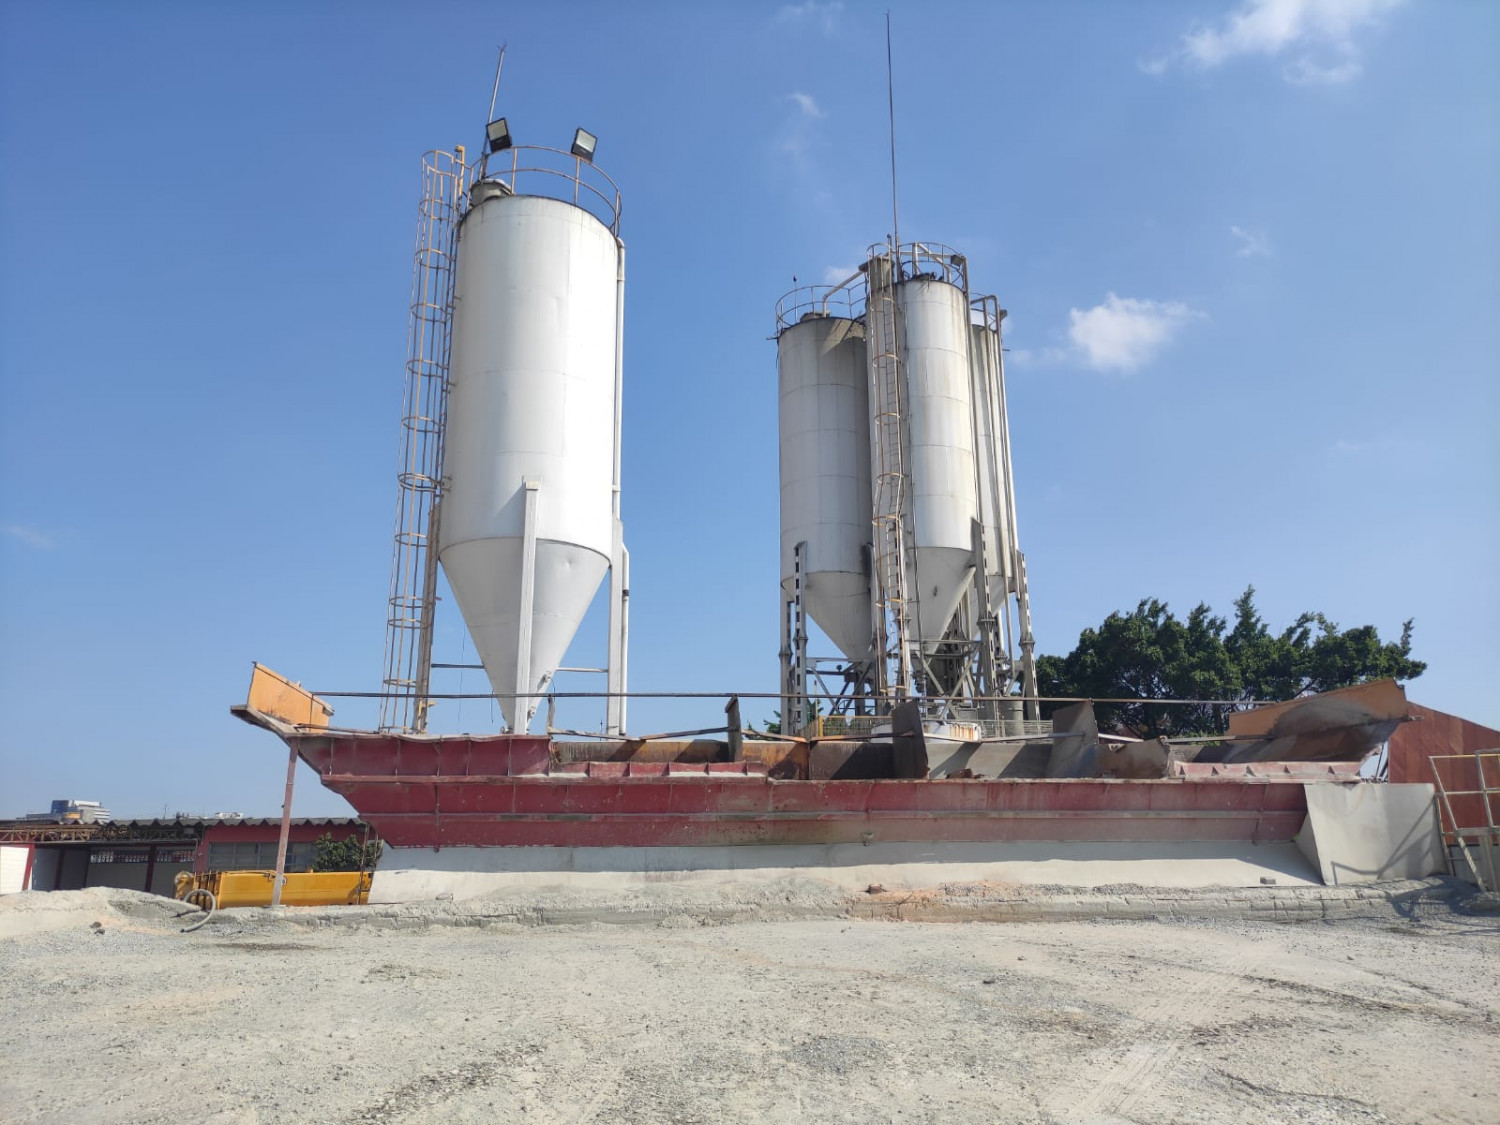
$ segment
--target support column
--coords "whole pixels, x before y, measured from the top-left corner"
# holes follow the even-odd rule
[[[783,716],[783,734],[799,735],[810,720],[808,701],[808,682],[807,637],[804,592],[804,580],[807,544],[800,541],[794,549],[793,588],[791,630],[791,645],[795,698],[791,713]],[[792,728],[786,729],[789,720]]]
[[[975,569],[974,592],[979,649],[977,694],[985,697],[1009,692],[1009,679],[1001,684],[995,659],[997,644],[998,622],[989,601],[988,578],[988,560],[985,549],[983,524],[975,519],[971,530]],[[978,712],[983,718],[993,720],[999,716],[999,703],[989,700],[979,705]]]
[[[271,903],[272,907],[280,905],[284,880],[292,812],[293,792],[298,755],[295,746],[289,746],[289,756],[275,870],[274,874]]]
[[[538,481],[529,480],[524,483],[525,496],[521,585],[516,662],[513,732],[523,734],[528,731],[533,709],[531,698],[531,664],[537,540],[537,513],[540,485]]]
[[[778,655],[779,659],[779,676],[781,696],[781,705],[780,712],[784,734],[789,723],[796,691],[791,639],[792,630],[791,621],[792,602],[786,598],[784,590],[779,590],[781,644]]]
[[[1032,627],[1029,603],[1029,596],[1024,555],[1019,550],[1016,554],[1018,586],[1018,607],[1020,623],[1021,670],[1023,693],[1028,699],[1024,706],[1024,714],[1027,719],[1035,720],[1040,718],[1039,703],[1035,698],[1038,694],[1038,685],[1034,652],[1035,643]]]

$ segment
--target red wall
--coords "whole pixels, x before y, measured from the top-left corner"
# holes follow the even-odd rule
[[[200,873],[206,872],[209,846],[214,843],[273,843],[279,840],[280,822],[273,821],[266,824],[238,822],[228,822],[207,826],[197,848],[195,872]],[[301,824],[293,823],[290,827],[288,843],[314,842],[327,833],[337,839],[363,835],[363,828],[334,824]]]
[[[1416,721],[1401,723],[1389,739],[1389,780],[1393,783],[1434,783],[1434,765],[1439,771],[1445,791],[1480,789],[1478,765],[1474,758],[1428,763],[1430,758],[1500,750],[1500,731],[1410,702],[1407,711]],[[1459,826],[1470,828],[1488,825],[1483,797],[1477,796],[1451,798],[1452,809]],[[1500,760],[1487,759],[1485,763],[1486,779],[1492,788],[1500,785]],[[1439,801],[1445,831],[1452,831],[1453,823]],[[1500,798],[1492,797],[1496,812],[1500,814]]]

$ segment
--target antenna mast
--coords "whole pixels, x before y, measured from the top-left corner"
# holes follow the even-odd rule
[[[502,44],[499,49],[499,54],[492,92],[492,96],[489,108],[489,112],[485,125],[494,120],[494,113],[497,102],[498,92],[506,49],[506,45]]]
[[[893,235],[898,261],[900,244],[897,194],[896,151],[894,124],[894,102],[892,48],[891,43],[891,20],[889,9],[886,16],[888,79],[888,107],[891,159],[893,226]]]

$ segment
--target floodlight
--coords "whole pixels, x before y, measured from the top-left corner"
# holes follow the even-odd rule
[[[486,128],[488,151],[492,153],[512,147],[513,142],[506,119],[502,117],[489,123]]]
[[[592,162],[597,144],[597,137],[584,129],[580,128],[576,130],[571,150],[572,154],[585,160]]]

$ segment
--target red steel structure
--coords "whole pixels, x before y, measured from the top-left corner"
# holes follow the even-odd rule
[[[368,732],[301,732],[273,722],[269,724],[318,773],[323,784],[346,798],[385,841],[395,846],[682,846],[880,842],[1093,841],[1152,842],[1225,841],[1268,843],[1292,840],[1307,813],[1301,777],[1180,778],[1151,781],[1104,779],[778,780],[752,762],[554,762],[549,739],[529,736],[418,737]]]

